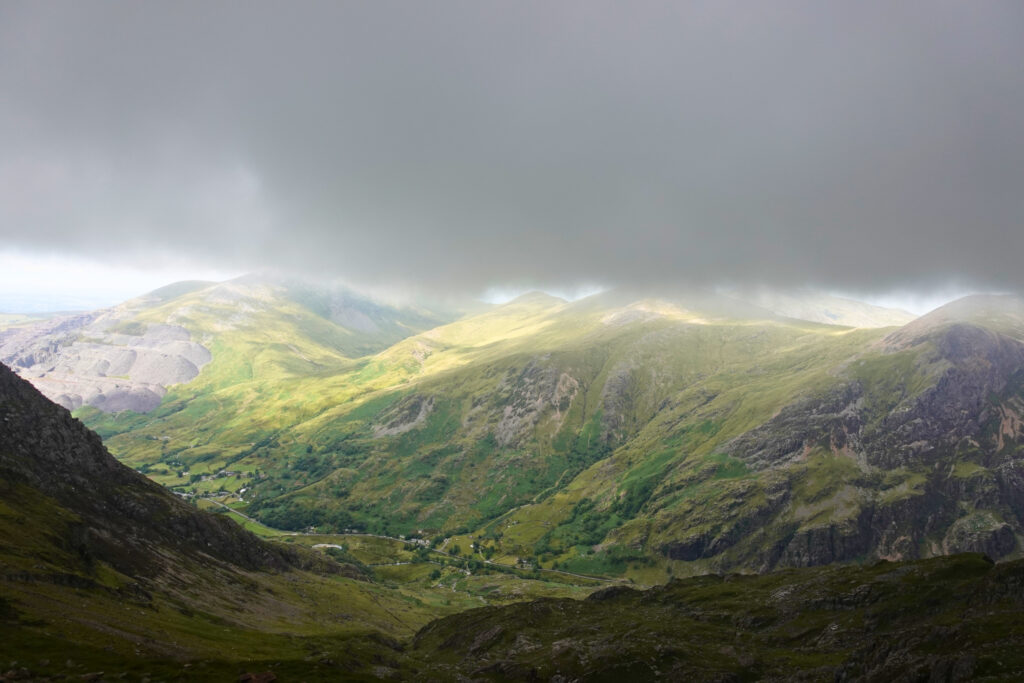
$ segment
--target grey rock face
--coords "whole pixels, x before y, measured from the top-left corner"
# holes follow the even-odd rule
[[[423,424],[434,408],[434,398],[420,395],[413,395],[402,400],[393,408],[386,413],[375,427],[374,434],[377,438],[402,434]]]
[[[976,438],[990,415],[989,397],[1002,393],[1017,371],[1024,368],[1024,343],[972,325],[956,324],[936,335],[917,339],[917,345],[932,343],[935,348],[929,363],[937,373],[933,383],[920,394],[899,403],[879,421],[872,423],[863,403],[865,388],[856,380],[840,384],[822,395],[805,398],[783,409],[775,418],[730,442],[725,449],[757,469],[776,467],[799,459],[807,445],[824,441],[839,449],[846,447],[863,454],[871,465],[887,469],[893,469],[933,458],[962,440]]]
[[[1020,388],[1024,385],[1024,344],[1008,336],[972,324],[950,323],[938,328],[928,328],[919,336],[893,335],[901,340],[897,352],[916,352],[913,371],[922,385],[912,392],[898,377],[896,395],[878,396],[880,390],[893,393],[892,386],[874,387],[859,378],[855,368],[824,393],[799,400],[779,412],[773,419],[727,443],[725,451],[758,471],[797,472],[810,453],[831,453],[834,458],[850,458],[860,474],[845,482],[848,500],[835,499],[835,509],[845,508],[847,513],[806,523],[786,508],[773,511],[771,517],[757,520],[776,541],[767,549],[759,549],[767,568],[775,566],[808,566],[870,558],[895,560],[974,550],[998,559],[1016,552],[1024,532],[1024,458],[1024,431],[1018,418],[1024,409]],[[665,547],[666,555],[680,559],[712,557],[717,535],[705,534]]]
[[[195,378],[202,367],[211,360],[211,353],[200,344],[190,341],[190,333],[181,326],[158,324],[131,324],[128,329],[142,334],[130,334],[123,331],[131,313],[118,309],[61,317],[0,332],[0,361],[8,364],[52,400],[71,410],[88,404],[106,412],[132,411],[147,412],[159,406],[168,386],[187,382]]]
[[[560,420],[579,391],[579,381],[553,367],[547,367],[534,359],[519,373],[506,376],[499,387],[496,398],[501,405],[501,416],[494,431],[496,442],[503,447],[515,447],[530,434],[543,417],[551,415]]]

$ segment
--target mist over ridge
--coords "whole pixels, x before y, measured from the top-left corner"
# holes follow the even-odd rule
[[[683,281],[711,285],[801,287],[880,294],[897,288],[920,292],[959,282],[961,289],[1019,291],[1023,282],[1017,256],[1024,250],[1019,186],[1024,150],[1017,123],[1024,98],[1023,48],[1018,38],[1024,10],[1016,3],[991,3],[981,9],[952,2],[826,6],[795,2],[754,7],[738,2],[616,6],[528,2],[496,7],[446,1],[428,6],[310,4],[295,12],[273,3],[189,4],[141,9],[128,3],[7,3],[0,12],[0,141],[0,237],[6,247],[145,265],[165,257],[241,273],[269,266],[328,277],[342,275],[366,284],[460,292],[510,285],[557,289],[589,281],[608,287]]]

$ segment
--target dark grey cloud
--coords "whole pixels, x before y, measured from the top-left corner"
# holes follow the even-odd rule
[[[446,288],[520,282],[548,285],[690,279],[745,283],[810,284],[858,290],[923,287],[953,279],[981,286],[1024,290],[1024,5],[1018,2],[630,2],[176,2],[8,2],[0,5],[0,233],[4,246],[133,259],[169,254],[229,268],[285,267],[373,282],[423,283]]]

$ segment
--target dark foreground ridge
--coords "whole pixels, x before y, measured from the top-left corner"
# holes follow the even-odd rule
[[[694,577],[645,591],[613,586],[593,594],[586,600],[549,599],[498,608],[484,608],[434,621],[416,634],[409,655],[430,665],[422,672],[437,680],[568,681],[686,680],[703,681],[801,680],[814,681],[927,681],[1020,680],[1024,673],[1024,560],[995,565],[983,555],[965,554],[906,563],[881,562],[870,567],[834,567],[788,570],[770,574]]]
[[[7,368],[0,364],[0,490],[7,505],[22,498],[44,499],[58,506],[64,514],[47,527],[47,537],[63,547],[75,551],[84,567],[101,560],[116,570],[138,576],[152,576],[161,572],[160,549],[229,564],[240,568],[285,570],[310,564],[312,556],[302,555],[290,548],[267,544],[228,520],[196,510],[145,477],[116,461],[103,446],[100,437]]]

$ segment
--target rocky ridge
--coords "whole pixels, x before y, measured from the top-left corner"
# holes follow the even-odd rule
[[[310,563],[311,559],[291,549],[265,543],[227,519],[199,511],[145,477],[117,462],[108,452],[97,435],[4,366],[0,364],[0,483],[11,497],[44,496],[72,516],[62,529],[59,524],[51,531],[64,546],[73,547],[86,563],[101,561],[131,576],[155,576],[165,569],[160,551],[218,562],[248,569],[271,568],[281,570]]]

